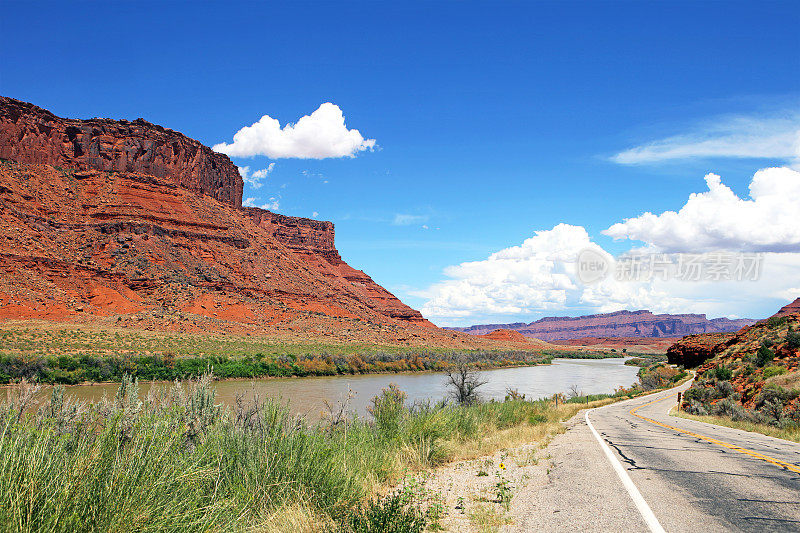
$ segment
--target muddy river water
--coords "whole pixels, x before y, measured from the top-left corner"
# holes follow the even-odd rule
[[[244,393],[279,399],[287,404],[292,413],[305,415],[310,420],[317,420],[326,409],[325,401],[335,405],[349,397],[349,410],[364,415],[371,399],[392,382],[408,395],[409,402],[421,400],[438,400],[448,395],[443,373],[396,373],[346,376],[299,378],[274,378],[221,381],[215,383],[217,401],[229,405],[234,402],[237,394]],[[479,389],[483,399],[503,399],[508,388],[513,388],[533,399],[549,396],[559,392],[568,392],[573,385],[585,394],[607,393],[620,386],[629,386],[636,381],[637,367],[625,366],[622,358],[593,360],[555,359],[551,365],[490,370],[479,372],[487,383]],[[105,394],[112,398],[119,385],[111,383],[71,386],[66,391],[71,397],[87,401],[97,401]],[[151,384],[140,383],[141,394],[146,393]]]

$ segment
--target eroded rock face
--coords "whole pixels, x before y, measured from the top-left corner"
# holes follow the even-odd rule
[[[797,299],[783,307],[777,312],[774,316],[778,317],[791,315],[796,314],[800,314],[800,298]]]
[[[523,323],[479,325],[461,328],[448,328],[468,333],[482,335],[497,329],[509,329],[518,331],[528,337],[533,337],[547,341],[565,340],[587,337],[649,337],[653,338],[674,337],[703,333],[735,331],[756,321],[748,319],[732,320],[725,318],[708,319],[704,314],[654,314],[646,310],[638,311],[625,311],[576,317],[547,317],[528,324]]]
[[[360,294],[365,301],[376,311],[393,318],[429,327],[434,325],[422,317],[421,313],[404,304],[391,293],[376,283],[365,272],[353,268],[343,261],[334,244],[335,230],[332,222],[293,217],[277,214],[258,208],[247,208],[243,210],[259,227],[267,231],[277,240],[297,254],[304,258],[307,264],[327,279],[338,279]]]
[[[307,338],[328,338],[358,342],[408,342],[441,344],[453,342],[453,334],[434,327],[367,276],[345,264],[332,246],[333,228],[330,223],[284,217],[265,212],[254,218],[244,211],[172,184],[169,180],[143,174],[59,169],[52,166],[0,162],[0,291],[0,318],[71,320],[116,319],[115,325],[203,331],[238,330]]]
[[[345,264],[335,248],[333,223],[276,214],[262,209],[241,207],[242,180],[231,160],[180,134],[143,121],[79,120],[62,119],[30,104],[3,97],[0,101],[0,235],[0,309],[0,318],[88,319],[115,316],[120,325],[212,330],[241,327],[246,330],[359,341],[452,343],[457,335],[439,330],[365,274]]]
[[[687,336],[677,342],[668,348],[667,352],[667,356],[669,364],[681,365],[687,368],[693,368],[697,367],[713,357],[720,350],[734,337],[734,333],[714,333],[710,334],[700,334]]]
[[[190,190],[210,195],[220,201],[235,207],[241,207],[243,183],[236,166],[225,156],[182,134],[139,119],[133,121],[98,118],[83,120],[61,118],[32,104],[0,96],[0,158],[24,163],[47,164],[68,169],[136,173],[158,177]]]

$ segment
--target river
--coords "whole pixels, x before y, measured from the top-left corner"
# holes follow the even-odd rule
[[[215,383],[217,401],[231,406],[239,393],[257,394],[262,398],[275,398],[287,403],[293,414],[306,416],[310,420],[317,420],[326,411],[325,400],[336,406],[351,395],[347,409],[364,416],[371,399],[392,382],[408,395],[409,402],[424,400],[439,400],[447,395],[444,373],[396,373],[344,376],[298,378],[274,378],[220,381]],[[585,394],[609,393],[618,386],[629,386],[636,381],[637,367],[624,365],[624,358],[602,359],[554,359],[551,365],[509,368],[483,371],[479,374],[486,384],[479,389],[482,399],[503,399],[508,388],[515,388],[529,399],[548,397],[560,392],[566,393],[574,385]],[[86,401],[97,401],[105,394],[113,398],[119,384],[108,383],[72,386],[67,388],[67,396]],[[150,383],[141,383],[140,392],[143,396],[150,387]]]

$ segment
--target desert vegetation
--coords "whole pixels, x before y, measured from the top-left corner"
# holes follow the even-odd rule
[[[548,400],[457,404],[444,401],[408,406],[403,393],[392,386],[372,401],[372,419],[347,418],[313,426],[289,416],[285,409],[272,401],[241,398],[231,410],[216,405],[211,375],[187,384],[176,383],[140,396],[137,381],[125,375],[115,396],[87,406],[66,400],[61,386],[54,387],[50,397],[35,406],[35,387],[25,382],[13,388],[0,410],[0,524],[7,531],[199,530],[244,530],[252,528],[278,528],[278,523],[308,523],[346,531],[367,531],[386,520],[407,524],[397,531],[416,531],[426,520],[424,507],[408,494],[394,493],[378,498],[379,488],[397,483],[407,471],[433,466],[453,458],[486,434],[558,420],[564,413],[553,409]]]
[[[242,395],[230,409],[216,404],[212,376],[152,388],[142,396],[136,379],[125,373],[115,395],[92,404],[80,404],[65,397],[63,385],[54,387],[48,398],[37,394],[37,385],[24,381],[9,388],[0,409],[0,529],[8,531],[214,530],[335,531],[419,531],[436,524],[442,508],[412,481],[415,473],[458,458],[473,457],[560,431],[561,422],[589,403],[596,405],[641,393],[642,387],[624,388],[611,395],[529,400],[512,390],[504,401],[481,402],[473,365],[462,360],[451,367],[453,399],[409,405],[403,392],[392,385],[371,401],[368,418],[358,418],[341,408],[340,415],[313,425],[300,418],[293,418],[280,403]],[[513,496],[505,490],[503,502]]]
[[[798,332],[797,315],[771,318],[742,333],[732,344],[699,369],[695,383],[685,394],[684,408],[688,415],[712,418],[730,425],[795,440],[800,436],[800,353],[800,336]]]
[[[217,379],[266,377],[317,376],[412,371],[444,371],[457,361],[463,361],[478,369],[547,364],[555,357],[603,358],[620,356],[589,351],[487,350],[466,350],[351,344],[296,343],[238,335],[202,335],[124,330],[101,330],[61,327],[7,327],[0,329],[0,383],[16,382],[23,378],[41,383],[72,384],[91,382],[120,381],[125,373],[143,380],[169,381],[197,377],[212,369]]]

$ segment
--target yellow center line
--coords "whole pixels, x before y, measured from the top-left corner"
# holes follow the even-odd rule
[[[800,473],[800,467],[791,463],[776,459],[754,451],[713,438],[689,431],[684,429],[660,422],[636,413],[638,409],[667,399],[676,396],[677,393],[654,400],[629,410],[630,414],[636,417],[662,427],[676,431],[690,436],[695,437],[716,445],[736,451],[767,462],[779,467],[798,473]]]

